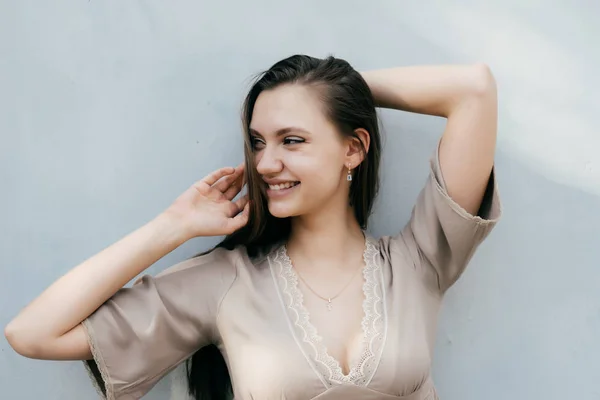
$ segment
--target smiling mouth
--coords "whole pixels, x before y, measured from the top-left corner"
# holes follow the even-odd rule
[[[301,182],[287,182],[283,184],[273,185],[267,185],[267,196],[271,199],[275,199],[285,197],[297,190]]]
[[[268,185],[268,189],[272,191],[281,191],[283,190],[292,188],[300,184],[300,182],[296,181],[298,182],[287,182],[282,184],[272,185]]]

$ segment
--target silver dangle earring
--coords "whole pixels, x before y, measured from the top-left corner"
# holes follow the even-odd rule
[[[352,176],[350,166],[350,164],[348,164],[348,170],[347,177],[347,181],[352,181]]]

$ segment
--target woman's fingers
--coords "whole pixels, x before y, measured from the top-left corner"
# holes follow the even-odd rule
[[[227,212],[229,217],[232,218],[234,217],[241,212],[248,202],[248,198],[246,194],[234,202],[229,202]]]
[[[248,203],[248,197],[249,196],[245,195],[243,196],[234,202],[235,206],[236,205],[238,212],[243,210],[245,208]]]
[[[231,187],[231,185],[238,181],[239,177],[243,175],[243,165],[236,167],[234,172],[220,180],[213,186],[222,193],[225,194],[227,190]]]
[[[230,175],[236,172],[236,169],[232,167],[224,167],[212,172],[201,180],[201,181],[210,186],[214,184],[222,178],[228,175]]]
[[[244,176],[246,175],[242,173],[235,181],[231,183],[230,187],[224,193],[224,195],[227,200],[231,200],[236,197],[239,192],[241,191],[245,181]]]
[[[249,204],[250,203],[246,202],[244,207],[243,207],[242,211],[232,218],[228,220],[228,229],[229,233],[233,233],[247,224],[249,217]]]

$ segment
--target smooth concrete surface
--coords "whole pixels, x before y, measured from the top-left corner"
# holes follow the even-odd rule
[[[242,156],[239,109],[251,76],[294,52],[322,56],[332,53],[350,61],[358,70],[411,64],[487,62],[498,80],[500,125],[496,166],[505,215],[444,302],[432,371],[442,400],[600,399],[600,148],[598,87],[600,3],[589,1],[451,1],[447,2],[369,1],[164,1],[68,0],[57,2],[3,0],[0,6],[0,325],[4,326],[23,306],[72,267],[152,218],[193,182],[219,166],[238,164]],[[407,220],[413,203],[427,175],[427,161],[444,126],[441,119],[389,111],[381,112],[385,136],[383,184],[370,229],[376,235],[395,233]],[[0,399],[53,400],[96,398],[80,362],[36,361],[17,356],[2,336],[0,340]],[[156,264],[147,272],[154,273],[217,242],[217,238],[191,241]],[[164,378],[146,398],[163,399],[170,397],[169,381]]]

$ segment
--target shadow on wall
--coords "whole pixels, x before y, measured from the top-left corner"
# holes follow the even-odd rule
[[[509,154],[499,150],[496,157],[496,171],[503,208],[503,217],[496,228],[480,248],[460,280],[447,294],[440,319],[434,366],[434,375],[441,398],[474,400],[493,392],[493,399],[515,398],[594,398],[600,394],[593,383],[600,368],[600,344],[597,340],[600,335],[600,198],[579,189],[555,183],[534,171]],[[443,126],[428,125],[426,133],[420,117],[402,117],[402,122],[385,117],[386,142],[382,191],[372,223],[378,235],[393,233],[408,220],[411,207],[426,176],[426,162],[439,137],[430,131],[440,132]]]

